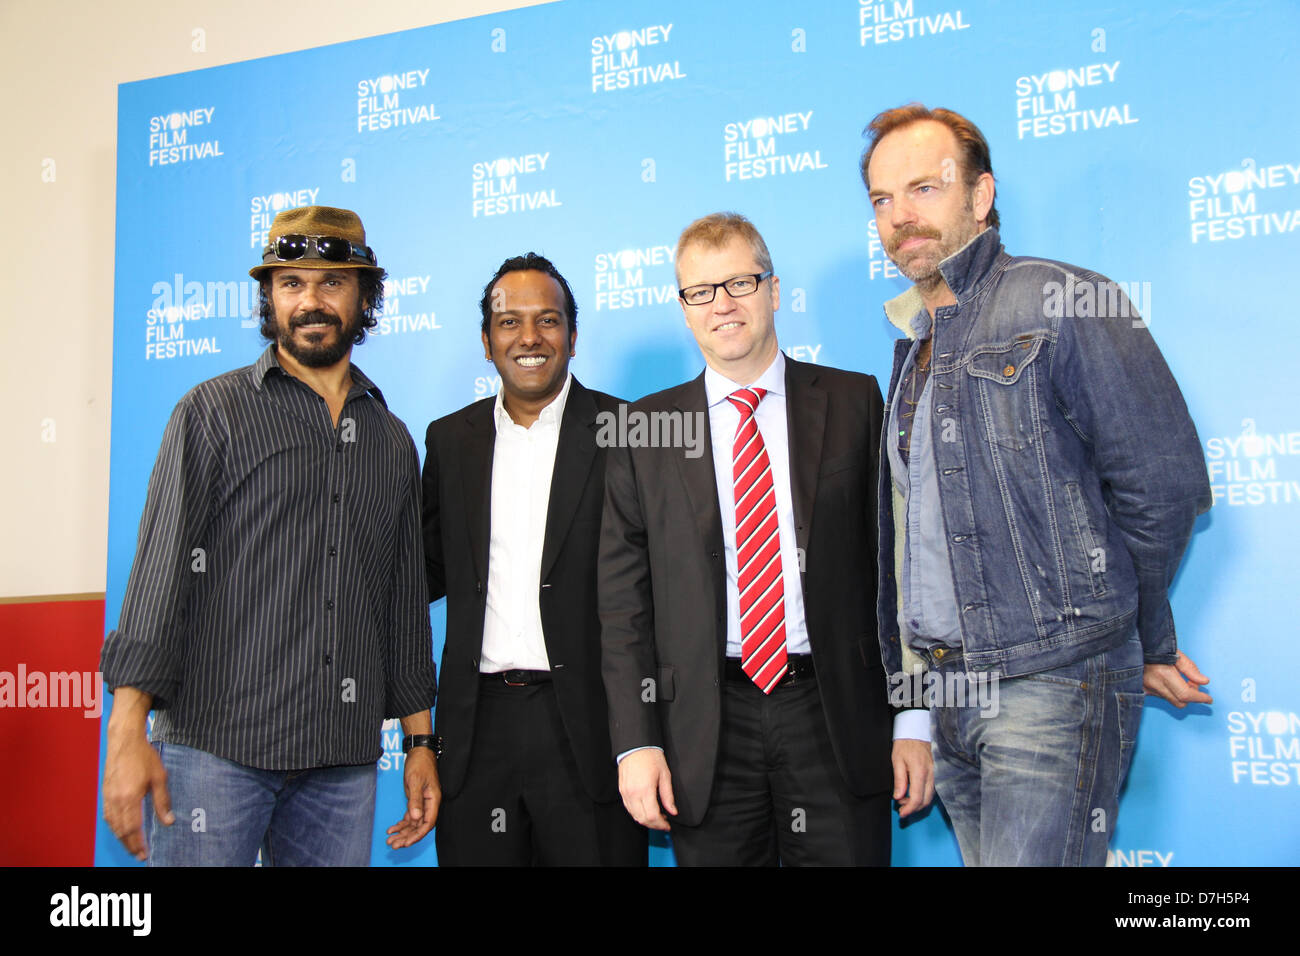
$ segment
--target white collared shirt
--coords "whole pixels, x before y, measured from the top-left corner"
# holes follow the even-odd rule
[[[494,416],[496,430],[491,485],[491,506],[487,600],[479,671],[487,673],[513,669],[550,670],[539,607],[542,555],[559,433],[572,378],[570,374],[556,398],[540,412],[538,419],[528,428],[516,424],[505,407],[503,390],[497,393]]]
[[[736,383],[710,368],[705,370],[705,385],[711,433],[715,478],[721,515],[727,579],[727,657],[741,657],[741,634],[737,561],[733,461],[734,436],[741,419],[740,413],[727,398],[740,387],[763,388],[767,393],[759,403],[754,415],[768,454],[776,499],[785,601],[785,624],[787,653],[803,654],[810,653],[794,523],[789,458],[784,354],[779,351],[769,367],[752,383]]]

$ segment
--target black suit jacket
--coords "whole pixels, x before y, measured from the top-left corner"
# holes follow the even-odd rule
[[[600,674],[599,626],[596,610],[596,565],[604,486],[605,450],[596,444],[597,416],[600,411],[616,412],[619,399],[584,388],[575,378],[571,384],[559,433],[544,540],[539,598],[544,637],[560,713],[584,789],[594,800],[605,802],[616,798],[616,770],[610,756],[606,702]],[[487,398],[429,424],[423,478],[423,527],[430,601],[447,596],[447,625],[434,727],[445,747],[438,767],[444,796],[455,797],[464,782],[473,738],[487,592],[493,454],[495,442],[494,399]]]
[[[604,680],[609,701],[611,741],[615,754],[648,744],[665,748],[680,822],[694,826],[705,816],[712,786],[721,724],[721,687],[726,638],[726,586],[721,522],[710,439],[706,437],[702,456],[688,459],[680,449],[624,448],[610,450],[600,554],[600,604]],[[850,791],[863,796],[892,788],[892,716],[876,633],[876,479],[883,403],[874,377],[786,360],[789,461],[797,545],[803,549],[806,622],[820,693],[836,761]],[[704,375],[639,401],[635,410],[702,412],[708,429]]]

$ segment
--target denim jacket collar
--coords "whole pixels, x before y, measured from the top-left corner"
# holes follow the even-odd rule
[[[978,234],[959,250],[939,264],[939,270],[960,304],[974,295],[993,272],[998,259],[1004,254],[998,230],[990,226]],[[916,338],[928,330],[930,325],[928,313],[918,322],[918,313],[926,313],[920,292],[913,285],[907,291],[885,303],[884,308],[889,321],[911,338]]]

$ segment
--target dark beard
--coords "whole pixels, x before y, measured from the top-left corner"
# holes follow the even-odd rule
[[[347,356],[360,324],[359,314],[351,327],[345,329],[337,317],[320,311],[296,315],[290,319],[288,329],[282,330],[277,345],[303,366],[313,368],[325,368],[335,365]],[[327,323],[343,330],[332,344],[300,344],[293,336],[293,332],[301,326],[320,322]],[[327,334],[325,329],[321,334]]]

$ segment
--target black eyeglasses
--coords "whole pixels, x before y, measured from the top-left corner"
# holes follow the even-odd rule
[[[773,272],[769,270],[758,274],[748,274],[733,277],[720,283],[702,284],[680,289],[679,296],[687,305],[705,305],[715,300],[717,288],[725,288],[728,294],[734,299],[755,293],[762,281],[772,276]]]
[[[266,262],[272,257],[280,261],[292,261],[304,258],[314,249],[317,257],[326,261],[343,263],[354,260],[361,260],[373,266],[377,262],[371,247],[355,245],[342,237],[293,234],[281,236],[264,248],[263,257]]]

